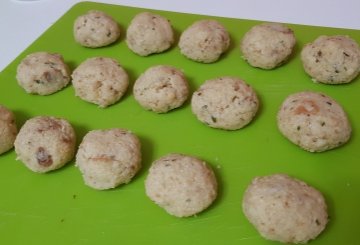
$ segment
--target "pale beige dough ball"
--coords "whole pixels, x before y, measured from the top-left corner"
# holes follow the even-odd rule
[[[75,20],[73,28],[73,34],[76,42],[83,46],[93,48],[101,47],[106,46],[114,42],[119,39],[120,35],[120,28],[118,24],[112,17],[101,11],[95,10],[91,10],[85,14],[80,16]]]
[[[327,206],[324,197],[319,191],[300,180],[288,176],[284,174],[275,174],[273,175],[264,176],[254,178],[251,183],[247,188],[243,197],[242,208],[245,215],[250,222],[257,229],[261,236],[269,240],[278,241],[284,243],[306,243],[311,240],[316,238],[325,228],[328,222]]]
[[[172,153],[164,156],[154,162],[150,168],[148,175],[145,181],[145,188],[147,196],[158,205],[164,209],[170,214],[179,217],[186,217],[194,215],[204,210],[210,206],[217,197],[217,180],[212,170],[205,162],[194,157],[181,154]]]
[[[118,128],[111,128],[113,129],[99,130],[94,130],[87,133],[84,137],[79,147],[76,157],[76,166],[78,167],[82,174],[85,184],[95,189],[101,190],[114,188],[122,184],[130,182],[141,167],[141,148],[139,139],[136,135],[127,130]]]
[[[47,95],[52,94],[62,89],[67,86],[70,81],[70,71],[68,67],[64,62],[63,57],[59,54],[54,54],[46,52],[38,52],[27,55],[20,63],[17,68],[17,72],[16,77],[19,85],[28,93],[32,94]]]
[[[15,117],[12,111],[11,111],[4,106],[0,104],[0,154],[6,152],[12,148],[13,148],[14,142],[18,131],[16,126]]]
[[[132,20],[127,30],[126,37],[126,42],[130,50],[137,54],[141,56],[147,56],[154,53],[160,53],[170,48],[174,41],[174,33],[170,21],[163,17],[159,15],[148,12],[143,12],[136,15]]]
[[[264,69],[272,69],[284,63],[289,57],[293,51],[296,41],[294,33],[292,30],[283,24],[279,23],[262,23],[251,28],[244,36],[241,42],[240,48],[244,58],[251,66],[258,67]]]
[[[94,57],[86,60],[75,69],[72,75],[72,81],[75,91],[75,95],[88,102],[96,104],[103,108],[113,104],[120,100],[127,90],[129,83],[129,79],[127,73],[115,59],[103,57]]]
[[[200,121],[211,127],[229,130],[236,130],[242,128],[251,122],[254,117],[255,116],[259,106],[259,101],[255,91],[250,86],[240,79],[233,77],[221,77],[214,79],[208,80],[203,83],[198,90],[193,93],[191,103],[192,111]]]
[[[148,68],[136,81],[133,89],[134,97],[139,104],[146,109],[159,113],[165,113],[173,109],[180,107],[186,100],[189,94],[189,86],[184,74],[180,70],[170,66],[161,65]]]
[[[42,173],[48,172],[62,167],[72,159],[75,153],[75,147],[76,137],[74,129],[68,121],[64,119],[47,116],[38,116],[27,120],[20,130],[16,138],[14,145],[18,160],[22,161],[29,169],[35,172]]]
[[[349,83],[357,77],[360,71],[360,48],[356,41],[347,36],[335,35],[337,36],[320,36],[314,41],[305,45],[302,50],[301,55],[301,59],[306,73],[312,77],[314,81],[329,84],[340,84]]]
[[[230,36],[228,32],[222,24],[215,20],[200,20],[195,22],[190,26],[181,34],[179,42],[179,47],[182,54],[188,58],[195,61],[205,63],[211,63],[217,61],[223,53],[227,51],[230,45]]]
[[[340,105],[332,98],[322,93],[306,91],[289,95],[282,104],[277,115],[277,122],[280,132],[293,143],[310,152],[320,152],[332,149],[340,146],[344,144],[350,139],[352,130],[349,120],[346,113]]]

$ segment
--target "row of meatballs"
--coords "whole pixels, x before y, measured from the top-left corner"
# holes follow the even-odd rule
[[[360,50],[357,42],[347,36],[336,35],[338,36],[320,36],[315,41],[304,46],[301,53],[301,57],[305,71],[312,77],[314,81],[330,84],[339,84],[351,82],[360,72]],[[243,58],[252,66],[264,69],[272,69],[281,65],[292,55],[296,40],[294,32],[284,24],[276,23],[263,23],[254,26],[242,37],[240,47]],[[217,61],[223,53],[228,50],[231,40],[229,33],[223,25],[214,19],[203,19],[195,22],[182,32],[178,45],[182,54],[193,61],[204,63],[211,63]],[[159,15],[148,12],[143,12],[138,14],[133,18],[126,31],[126,43],[130,50],[141,56],[162,52],[170,48],[175,42],[173,30],[170,21]],[[120,35],[120,29],[118,23],[110,16],[100,11],[93,10],[77,18],[74,24],[74,36],[76,41],[86,47],[96,48],[108,45],[116,41]]]
[[[335,148],[347,142],[351,135],[351,126],[345,111],[335,100],[324,94],[308,91],[304,91],[288,96],[281,106],[277,118],[280,132],[291,141],[306,150],[313,152],[319,152]],[[251,122],[257,113],[259,106],[259,99],[254,89],[244,81],[238,78],[224,76],[205,81],[191,96],[191,105],[192,111],[200,121],[211,127],[228,130],[237,130],[243,128]],[[97,104],[101,107],[106,107],[118,101],[125,93],[129,83],[127,73],[115,59],[100,57],[96,57],[88,59],[78,66],[72,74],[72,82],[76,95],[86,101]],[[159,113],[165,113],[181,106],[189,96],[189,85],[182,71],[174,67],[163,65],[149,67],[135,82],[133,89],[134,98],[143,108]],[[41,52],[28,55],[18,67],[18,80],[21,81],[20,74],[33,73],[23,77],[33,82],[35,74],[41,74],[48,77],[51,69],[54,73],[64,70],[66,66],[59,55]],[[40,89],[44,90],[59,84],[55,82],[49,83],[40,81],[20,84],[29,92]],[[62,65],[63,69],[58,68]]]
[[[283,174],[275,174],[254,178],[247,188],[243,196],[242,207],[244,214],[264,238],[287,243],[304,243],[317,237],[325,228],[328,221],[327,205],[323,195],[318,190],[302,181]],[[217,178],[209,164],[193,156],[175,153],[170,153],[158,159],[152,163],[145,181],[145,193],[154,202],[170,214],[179,217],[186,217],[195,215],[207,209],[216,199],[218,192],[218,183]],[[76,153],[76,165],[82,173],[85,184],[97,190],[103,190],[113,188],[125,183],[129,183],[139,170],[142,162],[140,141],[136,135],[127,130],[118,128],[103,130],[92,130],[85,135]],[[15,151],[17,155],[17,159],[22,161],[33,172],[43,173],[60,168],[70,161],[75,156],[75,132],[69,122],[64,119],[47,116],[39,116],[30,119],[23,125],[15,140]],[[6,108],[0,107],[2,114]],[[12,112],[8,111],[9,116]]]

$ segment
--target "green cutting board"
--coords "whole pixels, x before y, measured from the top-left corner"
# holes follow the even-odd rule
[[[210,17],[219,21],[230,31],[232,43],[230,49],[218,62],[211,64],[200,64],[187,59],[181,55],[176,44],[167,52],[146,57],[140,57],[129,51],[124,40],[126,28],[133,16],[145,9],[86,2],[82,2],[73,7],[11,63],[0,75],[0,103],[14,111],[19,127],[29,118],[39,115],[51,115],[68,119],[76,129],[79,143],[88,130],[118,127],[129,129],[139,136],[142,144],[143,168],[131,183],[106,191],[98,191],[85,186],[80,173],[72,161],[65,168],[46,174],[33,173],[17,160],[13,150],[0,156],[0,244],[205,244],[244,244],[248,245],[277,244],[263,239],[246,219],[241,209],[242,196],[247,186],[255,176],[277,173],[285,173],[308,182],[323,193],[328,204],[330,221],[324,232],[310,244],[359,244],[358,232],[360,225],[360,175],[358,166],[360,157],[360,100],[360,77],[349,84],[333,86],[313,83],[303,70],[299,56],[302,46],[320,35],[349,35],[360,43],[360,31],[288,24],[294,30],[297,40],[295,51],[288,63],[274,70],[263,70],[251,67],[242,59],[239,49],[240,39],[249,28],[260,22],[255,21],[214,17],[149,10],[162,15],[170,20],[178,38],[181,32],[194,21]],[[118,60],[128,72],[131,80],[131,88],[136,78],[148,67],[160,64],[172,65],[183,70],[187,77],[193,92],[206,80],[220,76],[236,76],[250,83],[259,95],[261,107],[253,122],[242,130],[228,131],[210,128],[198,121],[192,113],[189,100],[180,108],[165,114],[157,114],[143,109],[136,103],[130,89],[121,101],[105,110],[74,97],[74,90],[71,85],[53,95],[43,96],[26,94],[15,79],[17,65],[26,55],[37,51],[56,52],[62,54],[72,70],[88,57],[101,56],[112,57]],[[170,152],[182,153],[196,156],[208,162],[214,169],[220,185],[218,198],[210,208],[194,217],[178,218],[171,216],[147,198],[144,189],[144,183],[149,167],[154,160]],[[281,103],[288,94],[304,90],[321,91],[332,97],[340,103],[348,114],[353,128],[352,140],[342,147],[322,153],[309,153],[292,144],[278,132],[276,122],[276,114]],[[115,18],[121,26],[122,32],[120,41],[107,47],[92,49],[82,47],[73,40],[72,29],[75,18],[91,9],[102,10]]]

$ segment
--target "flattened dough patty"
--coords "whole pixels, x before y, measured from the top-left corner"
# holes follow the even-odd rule
[[[141,167],[141,149],[140,142],[137,136],[127,130],[118,128],[112,128],[114,129],[100,130],[94,130],[87,133],[83,139],[76,156],[76,166],[78,167],[82,174],[85,184],[95,189],[103,190],[106,189],[114,188],[122,184],[130,182]]]
[[[189,85],[183,73],[179,70],[170,66],[159,65],[151,67],[144,72],[135,82],[133,92],[134,92],[134,96],[138,103],[147,110],[151,110],[158,113],[165,113],[182,105],[188,97],[189,93]]]
[[[342,36],[339,35],[335,36],[320,36],[313,42],[305,45],[301,53],[301,59],[305,70],[313,79],[315,81],[327,84],[339,84],[348,83],[357,77],[360,71],[360,47],[354,40],[347,36]]]
[[[112,17],[101,11],[95,10],[91,10],[85,14],[80,16],[75,20],[73,30],[74,37],[76,42],[83,46],[93,48],[101,47],[106,46],[116,41],[120,36],[120,28],[118,24]]]
[[[147,12],[143,12],[136,15],[132,20],[127,30],[126,38],[126,42],[130,50],[137,54],[141,56],[147,56],[154,53],[160,53],[170,48],[174,41],[174,35],[172,27],[169,20],[159,15]]]
[[[316,238],[324,229],[328,221],[327,206],[323,195],[316,189],[297,179],[288,176],[284,174],[275,174],[272,175],[254,178],[244,194],[242,205],[243,211],[248,220],[252,223],[261,235],[264,238],[285,243],[305,243],[312,239]]]
[[[211,63],[217,61],[224,52],[229,48],[230,44],[230,35],[222,24],[215,20],[201,20],[195,22],[190,26],[181,34],[179,42],[179,47],[182,54],[188,58],[195,61],[205,63]]]
[[[16,136],[18,131],[17,132],[17,127],[15,121],[15,117],[12,111],[11,111],[4,106],[0,104],[0,155],[5,152],[9,150],[13,147]]]
[[[17,136],[14,144],[15,146],[15,151],[17,155],[17,159],[22,161],[29,169],[35,172],[42,173],[57,169],[63,166],[72,159],[75,153],[75,144],[76,138],[74,129],[69,122],[64,119],[47,116],[37,116],[26,121],[24,125],[21,128]]]
[[[72,81],[75,91],[75,95],[86,101],[96,104],[104,108],[120,100],[128,88],[129,80],[127,73],[116,60],[104,57],[95,57],[88,59],[79,65],[74,71],[72,75],[73,81]]]
[[[194,215],[206,209],[216,199],[217,193],[217,182],[214,174],[211,168],[204,162],[194,157],[180,154],[176,154],[172,153],[162,157],[154,162],[150,168],[145,183],[146,195],[158,205],[166,210],[170,214],[179,217],[185,217]]]
[[[332,149],[344,144],[350,139],[351,133],[351,126],[347,116],[343,109],[335,100],[324,94],[316,92],[300,92],[288,96],[282,104],[277,115],[277,122],[280,132],[293,143],[310,152],[320,152]]]
[[[53,54],[45,52],[38,52],[27,55],[20,63],[17,68],[17,72],[16,76],[18,83],[27,93],[43,95],[48,95],[56,92],[62,89],[69,83],[70,79],[70,71],[68,67],[64,62],[63,57],[59,54]]]
[[[244,36],[241,42],[240,48],[245,59],[251,66],[258,67],[264,69],[272,69],[284,63],[288,58],[291,54],[295,45],[296,41],[295,36],[292,30],[286,26],[282,24],[278,23],[265,23],[254,26],[250,29]]]
[[[255,92],[252,87],[240,79],[233,77],[221,77],[214,79],[205,81],[198,90],[193,93],[191,103],[192,111],[200,121],[211,127],[229,130],[236,130],[241,128],[250,123],[256,114],[259,106],[259,101]]]

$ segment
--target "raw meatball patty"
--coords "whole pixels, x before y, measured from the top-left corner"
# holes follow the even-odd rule
[[[250,65],[264,69],[271,69],[284,63],[291,54],[295,45],[296,41],[293,31],[285,25],[278,23],[265,23],[254,26],[250,29],[244,36],[241,42],[241,50],[245,59]]]
[[[247,218],[264,238],[285,243],[305,243],[312,239],[316,238],[324,229],[328,221],[327,206],[323,196],[319,191],[304,182],[283,174],[272,175],[254,178],[252,182],[248,187],[244,195],[242,204],[243,212]]]
[[[0,154],[4,153],[12,148],[18,131],[17,132],[17,127],[15,121],[15,117],[12,111],[1,105],[0,106]]]
[[[42,173],[57,169],[63,166],[72,159],[75,153],[75,143],[76,139],[75,132],[73,128],[67,120],[48,116],[37,116],[26,121],[24,125],[21,128],[17,136],[14,144],[17,157],[20,160],[32,171]]]
[[[135,98],[140,105],[146,109],[159,113],[165,113],[173,109],[181,106],[187,98],[189,94],[189,85],[183,73],[179,70],[173,67],[161,65],[159,66],[155,66],[148,69],[136,80],[133,91]]]
[[[101,11],[92,10],[87,13],[78,17],[74,23],[73,32],[76,43],[77,42],[83,46],[93,48],[101,47],[106,46],[114,42],[119,38],[120,34],[120,30],[119,26],[115,20],[110,16]]]
[[[217,182],[214,174],[211,168],[204,162],[194,157],[178,154],[168,154],[155,161],[150,168],[145,183],[146,194],[150,199],[163,208],[170,214],[179,217],[185,217],[194,215],[206,209],[215,199],[217,195]]]
[[[141,56],[146,56],[155,53],[159,53],[164,51],[170,48],[174,41],[174,35],[173,30],[169,21],[165,18],[159,15],[147,12],[143,12],[135,16],[131,22],[127,30],[126,38],[126,42],[129,48],[135,53]]]
[[[136,135],[127,130],[116,128],[103,130],[94,130],[87,133],[83,139],[76,156],[76,165],[82,173],[85,184],[95,189],[103,190],[117,187],[119,184],[127,183],[131,180],[141,167],[141,159],[140,142]]]
[[[128,88],[129,80],[127,73],[116,60],[110,58],[100,57],[94,57],[86,60],[75,69],[72,75],[73,81],[72,81],[75,91],[75,95],[86,101],[96,104],[103,108],[115,103],[122,97]]]
[[[62,89],[69,83],[70,79],[70,72],[68,66],[64,62],[63,57],[59,54],[53,54],[45,52],[37,52],[29,55],[25,57],[17,67],[17,74],[16,76],[18,83],[27,93],[43,95],[48,95],[56,92]]]
[[[221,77],[219,78],[205,81],[203,85],[201,85],[199,89],[193,93],[191,104],[193,112],[201,122],[205,123],[211,127],[229,130],[236,130],[241,128],[250,123],[257,111],[259,106],[259,102],[256,93],[250,86],[240,79],[232,77]]]
[[[323,94],[315,92],[301,92],[288,96],[283,103],[277,115],[277,122],[280,132],[293,143],[310,152],[320,152],[332,149],[344,144],[350,139],[351,133],[351,126],[346,114],[342,107],[333,99]]]
[[[182,54],[188,58],[195,61],[205,63],[211,63],[217,61],[221,55],[223,53],[229,48],[230,44],[230,36],[225,27],[215,20],[201,20],[197,21],[187,28],[181,35],[179,42],[179,47]]]
[[[305,70],[313,79],[315,81],[327,84],[339,84],[348,83],[358,76],[360,69],[360,49],[358,44],[348,36],[320,36],[313,42],[305,45],[301,53],[301,59]]]

